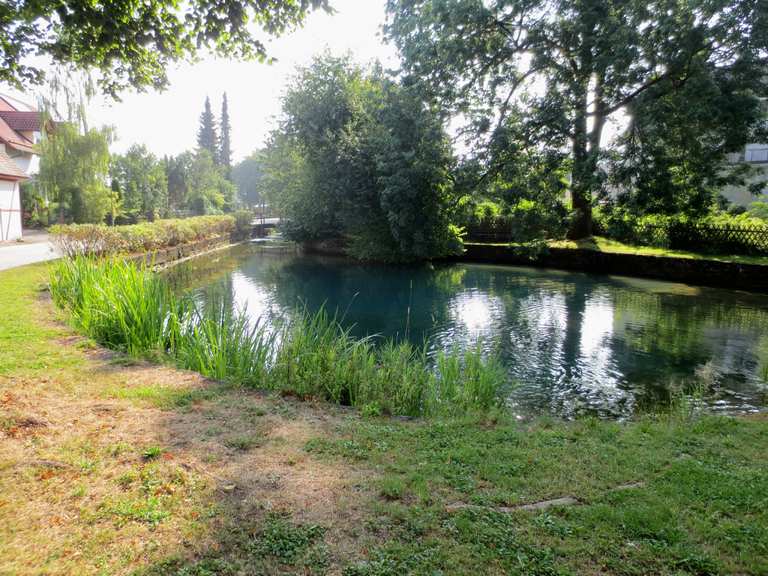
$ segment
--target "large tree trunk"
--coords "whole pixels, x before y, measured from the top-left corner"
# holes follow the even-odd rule
[[[574,212],[571,227],[568,233],[568,239],[581,239],[591,235],[592,227],[591,196],[590,191],[591,173],[590,175],[587,129],[587,107],[588,87],[585,83],[581,92],[578,96],[576,116],[574,126],[574,133],[572,146],[573,150],[573,164],[571,180],[571,191],[572,207]]]
[[[588,132],[587,119],[590,114],[587,109],[588,89],[584,90],[580,97],[574,130],[573,149],[573,164],[571,192],[574,215],[571,227],[567,236],[571,239],[579,239],[591,236],[593,232],[592,209],[593,194],[596,190],[598,181],[598,163],[600,152],[600,145],[605,119],[605,108],[602,77],[598,74],[595,85],[593,110],[591,114],[593,122]]]

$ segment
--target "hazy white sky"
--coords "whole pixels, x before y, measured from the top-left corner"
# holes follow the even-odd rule
[[[283,87],[297,65],[308,63],[313,56],[327,48],[335,55],[350,51],[357,61],[365,62],[378,58],[386,65],[395,66],[397,59],[394,48],[384,43],[379,30],[385,18],[385,0],[332,0],[336,14],[330,15],[320,12],[311,14],[303,28],[270,43],[270,54],[278,59],[277,64],[269,65],[253,62],[238,62],[208,58],[194,65],[181,65],[169,71],[170,87],[165,92],[123,93],[121,102],[94,101],[88,114],[91,125],[110,124],[116,127],[118,139],[111,150],[121,152],[134,143],[144,143],[157,155],[176,154],[195,146],[198,121],[206,95],[210,96],[214,113],[219,116],[222,93],[227,92],[233,129],[232,144],[235,160],[240,159],[262,145],[280,108],[279,100]],[[19,95],[11,90],[0,88],[2,92]],[[34,96],[28,94],[26,100],[34,100]]]

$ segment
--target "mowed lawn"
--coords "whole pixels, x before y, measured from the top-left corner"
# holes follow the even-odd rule
[[[664,414],[643,416],[632,422],[516,420],[505,414],[481,418],[414,420],[363,417],[353,410],[218,384],[191,373],[102,350],[77,334],[53,307],[45,290],[47,265],[36,265],[0,274],[0,574],[153,574],[200,575],[270,574],[419,575],[478,574],[768,574],[768,419],[763,415],[740,418],[692,416],[683,404]]]

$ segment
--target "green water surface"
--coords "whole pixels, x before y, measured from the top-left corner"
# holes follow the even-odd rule
[[[623,417],[669,404],[672,398],[688,395],[705,404],[708,410],[731,413],[761,410],[768,402],[768,296],[633,278],[602,276],[533,268],[469,264],[402,267],[362,264],[339,258],[300,255],[292,252],[276,252],[252,246],[242,246],[180,264],[168,273],[179,289],[191,289],[201,303],[224,302],[268,323],[290,316],[297,306],[338,310],[356,335],[378,335],[428,343],[431,350],[480,345],[499,355],[508,371],[510,406],[522,413],[547,413],[568,417],[589,413],[605,417]]]

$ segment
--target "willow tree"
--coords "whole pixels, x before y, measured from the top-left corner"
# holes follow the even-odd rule
[[[64,222],[67,218],[77,223],[91,222],[100,224],[110,210],[114,200],[112,192],[106,184],[110,162],[109,145],[114,135],[110,127],[80,131],[76,124],[63,122],[58,124],[52,134],[46,135],[40,145],[40,165],[37,183],[46,193],[47,198],[55,199],[58,204],[60,222]]]
[[[575,213],[571,235],[578,238],[591,233],[591,200],[599,184],[599,162],[606,123],[652,89],[658,98],[683,86],[694,71],[704,68],[750,67],[757,76],[765,74],[768,27],[768,6],[761,0],[388,0],[387,36],[395,42],[403,58],[405,72],[424,85],[448,112],[469,119],[465,130],[488,150],[510,121],[521,123],[529,145],[566,152],[571,175],[571,195]],[[492,157],[488,163],[491,170],[495,167]]]

